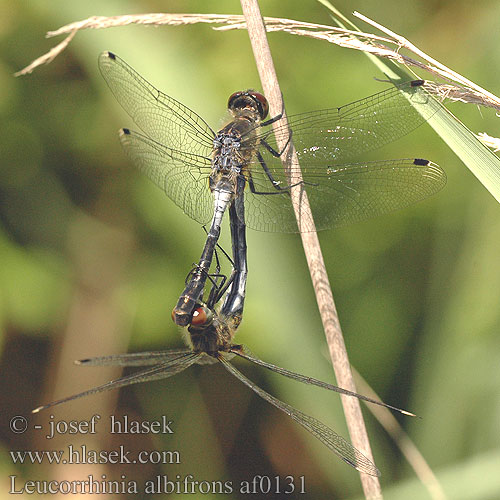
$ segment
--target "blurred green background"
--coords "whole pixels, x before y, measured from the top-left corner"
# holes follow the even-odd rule
[[[219,366],[196,366],[175,377],[80,400],[34,417],[28,412],[38,405],[97,385],[120,375],[116,370],[73,366],[74,359],[121,352],[165,349],[182,345],[181,333],[169,318],[191,264],[199,258],[205,233],[129,163],[118,143],[117,129],[134,125],[115,101],[97,69],[97,55],[104,50],[113,50],[153,84],[200,113],[215,129],[222,124],[227,96],[238,89],[260,87],[246,31],[216,32],[207,25],[153,28],[135,26],[79,33],[64,54],[25,78],[12,75],[61,40],[45,40],[45,32],[90,16],[153,12],[241,13],[239,2],[233,1],[22,1],[0,0],[0,273],[1,425],[0,498],[6,498],[14,475],[18,490],[27,479],[115,478],[143,482],[158,475],[210,481],[231,481],[235,492],[225,495],[202,495],[206,498],[248,498],[236,492],[241,481],[260,475],[272,478],[305,475],[306,493],[257,495],[253,498],[355,499],[362,495],[358,475],[282,413],[257,398]],[[377,158],[425,157],[444,167],[449,178],[444,192],[410,209],[346,228],[322,233],[320,238],[351,360],[384,401],[416,412],[422,419],[398,418],[429,463],[450,499],[500,499],[500,314],[498,304],[500,284],[500,206],[426,125],[417,131],[377,153]],[[299,237],[248,231],[249,275],[245,316],[236,338],[265,360],[334,383],[320,321]],[[500,3],[492,2],[437,1],[388,0],[382,3],[342,0],[335,5],[346,14],[356,9],[410,39],[425,52],[498,95]],[[341,105],[386,88],[373,77],[383,78],[363,54],[313,40],[273,32],[269,38],[288,113]],[[180,453],[181,464],[111,465],[15,465],[8,451],[64,449],[84,443],[88,449],[174,450]],[[238,367],[264,388],[347,436],[339,397],[236,362]],[[431,499],[385,431],[365,410],[369,434],[386,499]],[[327,10],[313,0],[288,2],[262,1],[263,15],[330,24]],[[109,414],[151,421],[166,415],[173,423],[174,435],[110,435]],[[498,135],[498,119],[491,110],[456,104],[449,107],[473,130]],[[45,437],[51,421],[86,420],[101,414],[97,435]],[[9,419],[25,414],[30,430],[18,435],[9,430]],[[229,249],[228,231],[223,232],[222,245]],[[121,498],[151,498],[141,494]]]

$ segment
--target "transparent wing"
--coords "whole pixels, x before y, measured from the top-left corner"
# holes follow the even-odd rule
[[[128,375],[91,389],[50,403],[36,408],[31,413],[37,413],[48,408],[90,395],[113,389],[119,388],[133,384],[170,377],[184,370],[196,362],[202,353],[195,353],[189,352],[180,355],[163,363],[157,365],[152,368]],[[91,359],[86,364],[92,365]],[[145,365],[150,363],[141,363]]]
[[[288,123],[292,133],[292,139],[298,154],[301,165],[305,168],[310,165],[323,164],[329,166],[352,161],[368,151],[373,151],[406,135],[429,119],[436,112],[434,107],[424,106],[431,97],[425,89],[424,81],[418,80],[398,85],[341,107],[303,113],[289,116]],[[259,131],[259,139],[264,139],[278,152],[277,139],[288,140],[290,130],[284,125]]]
[[[319,165],[301,165],[305,183],[301,188],[307,193],[317,230],[341,226],[361,221],[409,206],[434,194],[444,187],[446,180],[446,175],[440,167],[430,161],[415,159],[402,159],[370,162],[337,166]],[[271,193],[266,195],[253,193],[248,184],[245,190],[245,218],[247,226],[258,230],[284,232],[298,232],[297,226],[288,189],[275,190],[265,173],[257,164],[252,170],[250,175],[256,191]],[[282,170],[275,178],[284,186],[288,185]],[[305,221],[304,231],[314,230],[309,222]]]
[[[77,361],[75,364],[89,366],[137,366],[156,365],[161,362],[165,362],[179,358],[187,354],[192,353],[192,350],[186,348],[184,349],[180,349],[160,351],[154,351],[135,353],[130,353],[96,357],[90,358]]]
[[[222,356],[218,358],[226,369],[261,397],[268,402],[288,415],[319,440],[340,458],[348,464],[361,472],[374,476],[380,476],[380,472],[372,462],[343,438],[334,431],[316,419],[303,413],[298,410],[274,397],[259,387],[247,378]]]
[[[214,133],[207,123],[197,114],[181,103],[161,92],[148,82],[116,55],[110,52],[103,52],[99,57],[98,64],[103,77],[119,103],[146,135],[169,148],[184,151],[203,156],[208,156],[212,148]]]
[[[210,158],[168,148],[144,135],[123,128],[120,132],[120,140],[128,155],[137,167],[169,196],[171,200],[181,208],[187,215],[201,224],[206,224],[211,220],[213,212],[213,198],[209,188],[208,179],[211,169]]]
[[[288,117],[292,140],[297,151],[307,194],[311,203],[317,229],[324,229],[359,221],[405,207],[437,192],[445,184],[445,175],[435,164],[415,165],[412,160],[381,161],[368,163],[350,162],[364,154],[402,137],[425,122],[435,111],[424,105],[430,98],[420,80],[393,87],[342,107],[310,112]],[[245,194],[246,212],[246,221],[249,227],[260,230],[286,232],[296,232],[297,228],[286,188],[281,194],[265,195],[253,194],[248,187]],[[279,192],[271,183],[271,178],[283,189],[290,185],[280,158],[274,157],[262,143],[259,149],[268,170],[266,174],[257,157],[248,167],[256,192]],[[275,151],[279,151],[280,140],[286,142],[290,136],[289,127],[279,126],[273,129],[265,127],[259,132],[259,138]],[[416,111],[414,104],[420,105]]]
[[[250,351],[246,346],[239,346],[231,348],[231,352],[269,370],[284,376],[303,383],[317,386],[332,391],[357,398],[364,401],[397,411],[409,416],[416,416],[415,414],[362,395],[308,376],[303,375],[264,361],[256,357]]]

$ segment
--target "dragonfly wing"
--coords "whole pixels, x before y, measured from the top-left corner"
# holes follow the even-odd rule
[[[412,413],[374,399],[319,380],[312,377],[303,375],[264,361],[252,354],[248,348],[240,345],[231,349],[231,352],[269,370],[294,380],[307,384],[316,386],[341,394],[353,397],[386,408],[394,410],[409,416],[417,416]]]
[[[380,476],[380,472],[374,464],[341,436],[318,420],[302,412],[274,397],[259,387],[246,377],[221,355],[219,358],[225,368],[262,398],[274,406],[288,415],[314,436],[345,462],[361,472],[374,476]]]
[[[189,352],[177,359],[158,364],[152,368],[148,369],[129,375],[120,378],[106,383],[100,386],[91,389],[50,403],[36,408],[31,413],[37,413],[42,410],[77,399],[109,390],[119,388],[133,384],[154,380],[162,379],[170,377],[186,369],[197,361],[201,354]]]
[[[288,126],[275,127],[272,132],[263,130],[259,135],[267,138],[267,142],[279,152],[279,139],[287,141],[292,129],[292,137],[301,165],[316,164],[326,161],[328,165],[350,162],[358,158],[365,153],[375,150],[406,135],[424,123],[435,113],[437,108],[425,105],[431,97],[425,89],[424,81],[420,80],[398,85],[341,107],[309,112],[288,117]]]
[[[110,52],[103,52],[99,57],[98,63],[102,75],[118,102],[147,136],[160,143],[173,149],[186,151],[203,156],[207,156],[211,150],[215,134],[206,122],[197,114],[181,103],[158,90],[116,55]]]
[[[211,220],[213,211],[213,199],[208,184],[208,179],[211,169],[211,163],[209,158],[168,148],[144,135],[123,128],[120,132],[120,139],[123,146],[129,156],[138,168],[168,195],[171,200],[176,204],[190,217],[202,224],[206,224]]]
[[[253,229],[262,231],[291,233],[298,232],[289,190],[277,191],[274,189],[271,183],[260,170],[260,165],[255,165],[250,175],[251,179],[245,188],[244,195],[245,222],[247,226]],[[283,170],[273,178],[277,179],[281,179],[281,186],[288,186],[288,182],[284,178]],[[250,185],[250,181],[257,192],[257,193],[252,192]]]
[[[444,187],[447,178],[443,170],[435,164],[426,160],[414,159],[401,159],[339,165],[301,165],[302,176],[305,184],[300,187],[306,192],[313,214],[317,230],[341,226],[361,221],[409,206],[434,194]],[[245,191],[245,215],[247,226],[256,229],[281,232],[298,232],[288,188],[289,182],[278,160],[268,155],[267,168],[272,171],[273,178],[280,183],[281,191],[274,189],[275,194],[267,195],[253,194],[248,185]],[[251,172],[252,182],[258,191],[273,192],[273,187],[266,173],[258,164],[254,164]],[[314,230],[309,221],[304,221],[303,231]]]
[[[159,363],[173,360],[184,357],[184,355],[191,353],[192,351],[186,348],[187,349],[179,349],[163,351],[155,351],[123,354],[104,356],[90,358],[77,361],[77,364],[88,366],[135,366],[158,365]]]

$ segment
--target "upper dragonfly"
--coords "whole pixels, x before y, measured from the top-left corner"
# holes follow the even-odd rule
[[[190,217],[202,224],[210,224],[207,241],[198,266],[199,274],[181,296],[175,310],[175,321],[180,325],[188,324],[203,289],[225,210],[237,198],[243,198],[241,216],[250,228],[266,231],[294,232],[298,230],[290,195],[293,166],[284,172],[279,144],[287,143],[291,137],[298,154],[303,182],[300,186],[307,191],[317,230],[324,229],[356,222],[408,206],[437,192],[445,185],[446,177],[441,168],[430,161],[419,159],[406,159],[353,163],[352,159],[402,137],[426,121],[433,112],[423,105],[416,111],[414,104],[425,104],[429,99],[423,80],[417,80],[393,87],[345,106],[289,116],[287,124],[279,125],[280,115],[267,120],[268,104],[264,96],[251,90],[233,93],[227,103],[233,119],[217,133],[200,116],[178,101],[156,89],[116,55],[105,51],[99,58],[99,67],[104,78],[118,101],[145,134],[122,129],[120,133],[121,142],[129,155],[142,171],[165,192]],[[314,230],[307,222],[301,226],[302,231]]]

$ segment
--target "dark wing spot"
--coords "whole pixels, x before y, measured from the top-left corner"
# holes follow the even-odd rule
[[[427,166],[429,163],[429,161],[424,159],[414,159],[413,163],[414,165]]]

